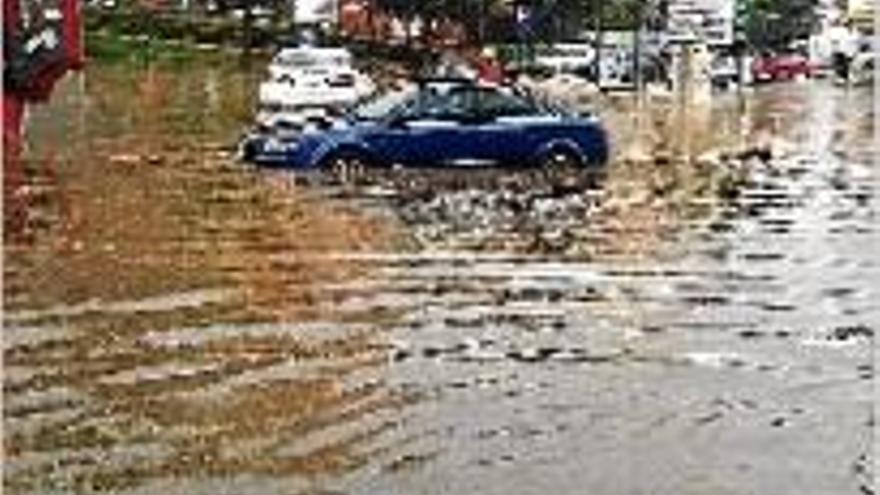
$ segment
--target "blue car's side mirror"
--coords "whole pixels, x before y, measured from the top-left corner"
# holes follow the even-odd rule
[[[406,128],[409,120],[408,116],[402,115],[395,115],[386,119],[385,123],[386,127],[391,128],[399,129]]]
[[[463,113],[455,119],[458,123],[465,125],[478,125],[485,124],[494,120],[496,120],[494,116],[487,114]]]

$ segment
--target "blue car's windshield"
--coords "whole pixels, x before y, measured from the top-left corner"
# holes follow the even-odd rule
[[[353,109],[352,114],[356,120],[379,120],[384,118],[392,113],[396,109],[410,101],[415,97],[416,93],[415,89],[404,90],[396,91],[381,95],[373,99],[364,102],[358,105]]]
[[[349,113],[350,117],[359,121],[379,121],[394,116],[448,118],[471,114],[480,115],[491,118],[540,114],[553,114],[563,116],[572,116],[571,112],[557,104],[537,97],[525,89],[512,87],[502,89],[463,85],[453,85],[446,87],[439,85],[420,88],[411,88],[383,94],[355,106]]]

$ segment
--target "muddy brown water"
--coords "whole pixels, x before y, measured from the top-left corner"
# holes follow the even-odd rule
[[[567,184],[497,171],[402,174],[351,187],[301,184],[289,173],[256,169],[234,162],[229,148],[249,116],[255,78],[233,68],[215,66],[181,69],[94,67],[66,83],[51,105],[31,113],[25,181],[18,194],[5,200],[4,293],[4,486],[10,493],[351,494],[457,493],[856,494],[868,491],[871,420],[871,344],[878,319],[873,147],[870,92],[836,88],[824,82],[762,87],[749,97],[745,115],[732,96],[721,97],[712,109],[679,118],[661,105],[635,119],[624,103],[601,108],[617,139],[618,156],[599,185]],[[774,159],[718,159],[713,150],[759,142],[774,145]]]

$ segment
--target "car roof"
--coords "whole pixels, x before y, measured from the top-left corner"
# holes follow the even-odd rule
[[[506,87],[509,85],[495,83],[460,77],[428,77],[418,79],[415,81],[419,89],[430,88],[437,88],[443,90],[448,90],[461,87],[467,87],[489,89],[497,89]]]

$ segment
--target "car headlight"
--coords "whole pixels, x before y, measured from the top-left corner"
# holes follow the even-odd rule
[[[283,152],[287,151],[292,148],[296,144],[292,143],[283,141],[276,138],[269,138],[264,141],[263,147],[264,152]]]

